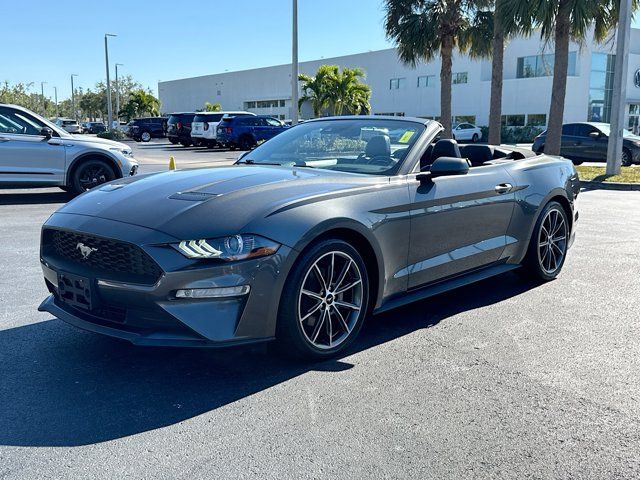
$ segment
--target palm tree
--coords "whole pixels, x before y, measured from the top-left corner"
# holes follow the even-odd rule
[[[453,52],[456,47],[469,48],[474,44],[469,41],[470,35],[469,29],[475,25],[478,8],[485,6],[490,2],[475,0],[385,0],[386,15],[385,28],[388,37],[396,43],[400,60],[414,67],[420,61],[430,61],[439,54],[442,60],[440,76],[441,84],[441,122],[445,128],[443,137],[452,138],[451,92],[452,88],[452,62]]]
[[[569,56],[569,45],[570,39],[582,44],[589,30],[593,25],[595,41],[600,42],[606,39],[610,32],[617,24],[620,0],[503,0],[502,6],[504,19],[518,24],[525,33],[530,33],[539,27],[542,38],[549,42],[553,39],[555,51],[554,56],[552,91],[545,145],[545,152],[554,155],[560,155],[561,139]],[[633,0],[633,10],[638,8],[639,0]]]
[[[323,111],[330,107],[330,102],[328,92],[331,87],[331,79],[338,67],[330,65],[321,65],[318,70],[314,78],[305,74],[299,74],[299,79],[302,83],[302,90],[303,94],[299,101],[298,109],[306,102],[310,102],[312,106],[314,117],[319,117]]]
[[[360,68],[344,68],[341,73],[337,66],[331,78],[332,85],[329,91],[329,100],[333,107],[333,111],[334,115],[370,113],[371,108],[369,102],[371,94],[371,90],[369,86],[361,81],[366,76],[364,70]]]
[[[371,94],[371,88],[360,80],[365,77],[365,72],[359,68],[344,68],[341,72],[338,66],[332,65],[323,65],[318,69],[315,78],[304,74],[299,74],[299,80],[303,82],[302,88],[303,94],[299,101],[299,109],[306,101],[311,103],[315,117],[320,116],[325,111],[330,109],[334,115],[369,113],[371,109],[369,101]]]

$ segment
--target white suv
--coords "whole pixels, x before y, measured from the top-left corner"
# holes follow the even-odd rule
[[[191,137],[195,145],[200,146],[206,146],[213,149],[217,144],[217,125],[225,118],[240,116],[255,116],[254,113],[243,111],[224,111],[222,112],[200,112],[196,114],[192,122],[191,129]]]
[[[133,157],[131,148],[124,144],[104,139],[69,134],[64,129],[26,109],[15,105],[0,104],[0,188],[5,186],[20,187],[59,187],[76,195],[100,184],[119,178],[137,174],[138,164]]]
[[[82,126],[75,120],[66,118],[57,118],[54,122],[55,124],[63,129],[69,133],[75,133],[79,134],[83,132]]]

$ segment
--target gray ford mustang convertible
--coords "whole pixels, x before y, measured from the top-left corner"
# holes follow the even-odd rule
[[[39,308],[79,328],[124,339],[139,345],[192,346],[227,346],[275,339],[285,352],[320,359],[342,352],[356,338],[367,315],[383,311],[520,267],[543,281],[554,279],[562,269],[578,216],[574,204],[580,185],[572,162],[515,148],[476,145],[458,146],[454,140],[437,139],[443,127],[433,120],[360,116],[319,119],[296,126],[244,155],[231,167],[171,171],[121,179],[93,189],[68,203],[49,218],[42,229],[41,262],[47,287],[51,293]]]

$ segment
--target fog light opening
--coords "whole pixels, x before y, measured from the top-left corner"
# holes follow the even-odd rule
[[[226,287],[203,288],[191,289],[181,289],[176,291],[175,296],[176,298],[187,299],[216,298],[235,297],[245,295],[250,291],[250,285],[240,285],[242,286]]]

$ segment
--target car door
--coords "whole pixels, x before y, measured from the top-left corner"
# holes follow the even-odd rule
[[[35,118],[22,111],[8,107],[0,107],[0,183],[14,185],[27,184],[50,185],[60,185],[64,183],[65,177],[66,156],[64,139],[59,137],[47,138],[41,134],[41,129],[47,126]]]
[[[608,144],[608,137],[594,126],[586,124],[580,124],[578,130],[578,134],[582,139],[584,145],[583,152],[583,157],[585,160],[606,161]],[[593,134],[598,136],[590,136]]]
[[[407,269],[409,289],[416,288],[499,261],[506,245],[516,241],[506,236],[515,205],[515,182],[502,165],[488,165],[470,168],[468,174],[435,178],[428,182],[419,183],[415,174],[409,176],[408,180],[411,203],[411,221],[410,244]]]
[[[576,135],[577,131],[577,124],[566,124],[562,126],[561,149],[561,156],[571,159],[580,159],[582,145],[579,139]]]
[[[467,140],[466,136],[466,132],[464,129],[463,124],[459,124],[454,128],[453,133],[456,140]]]

